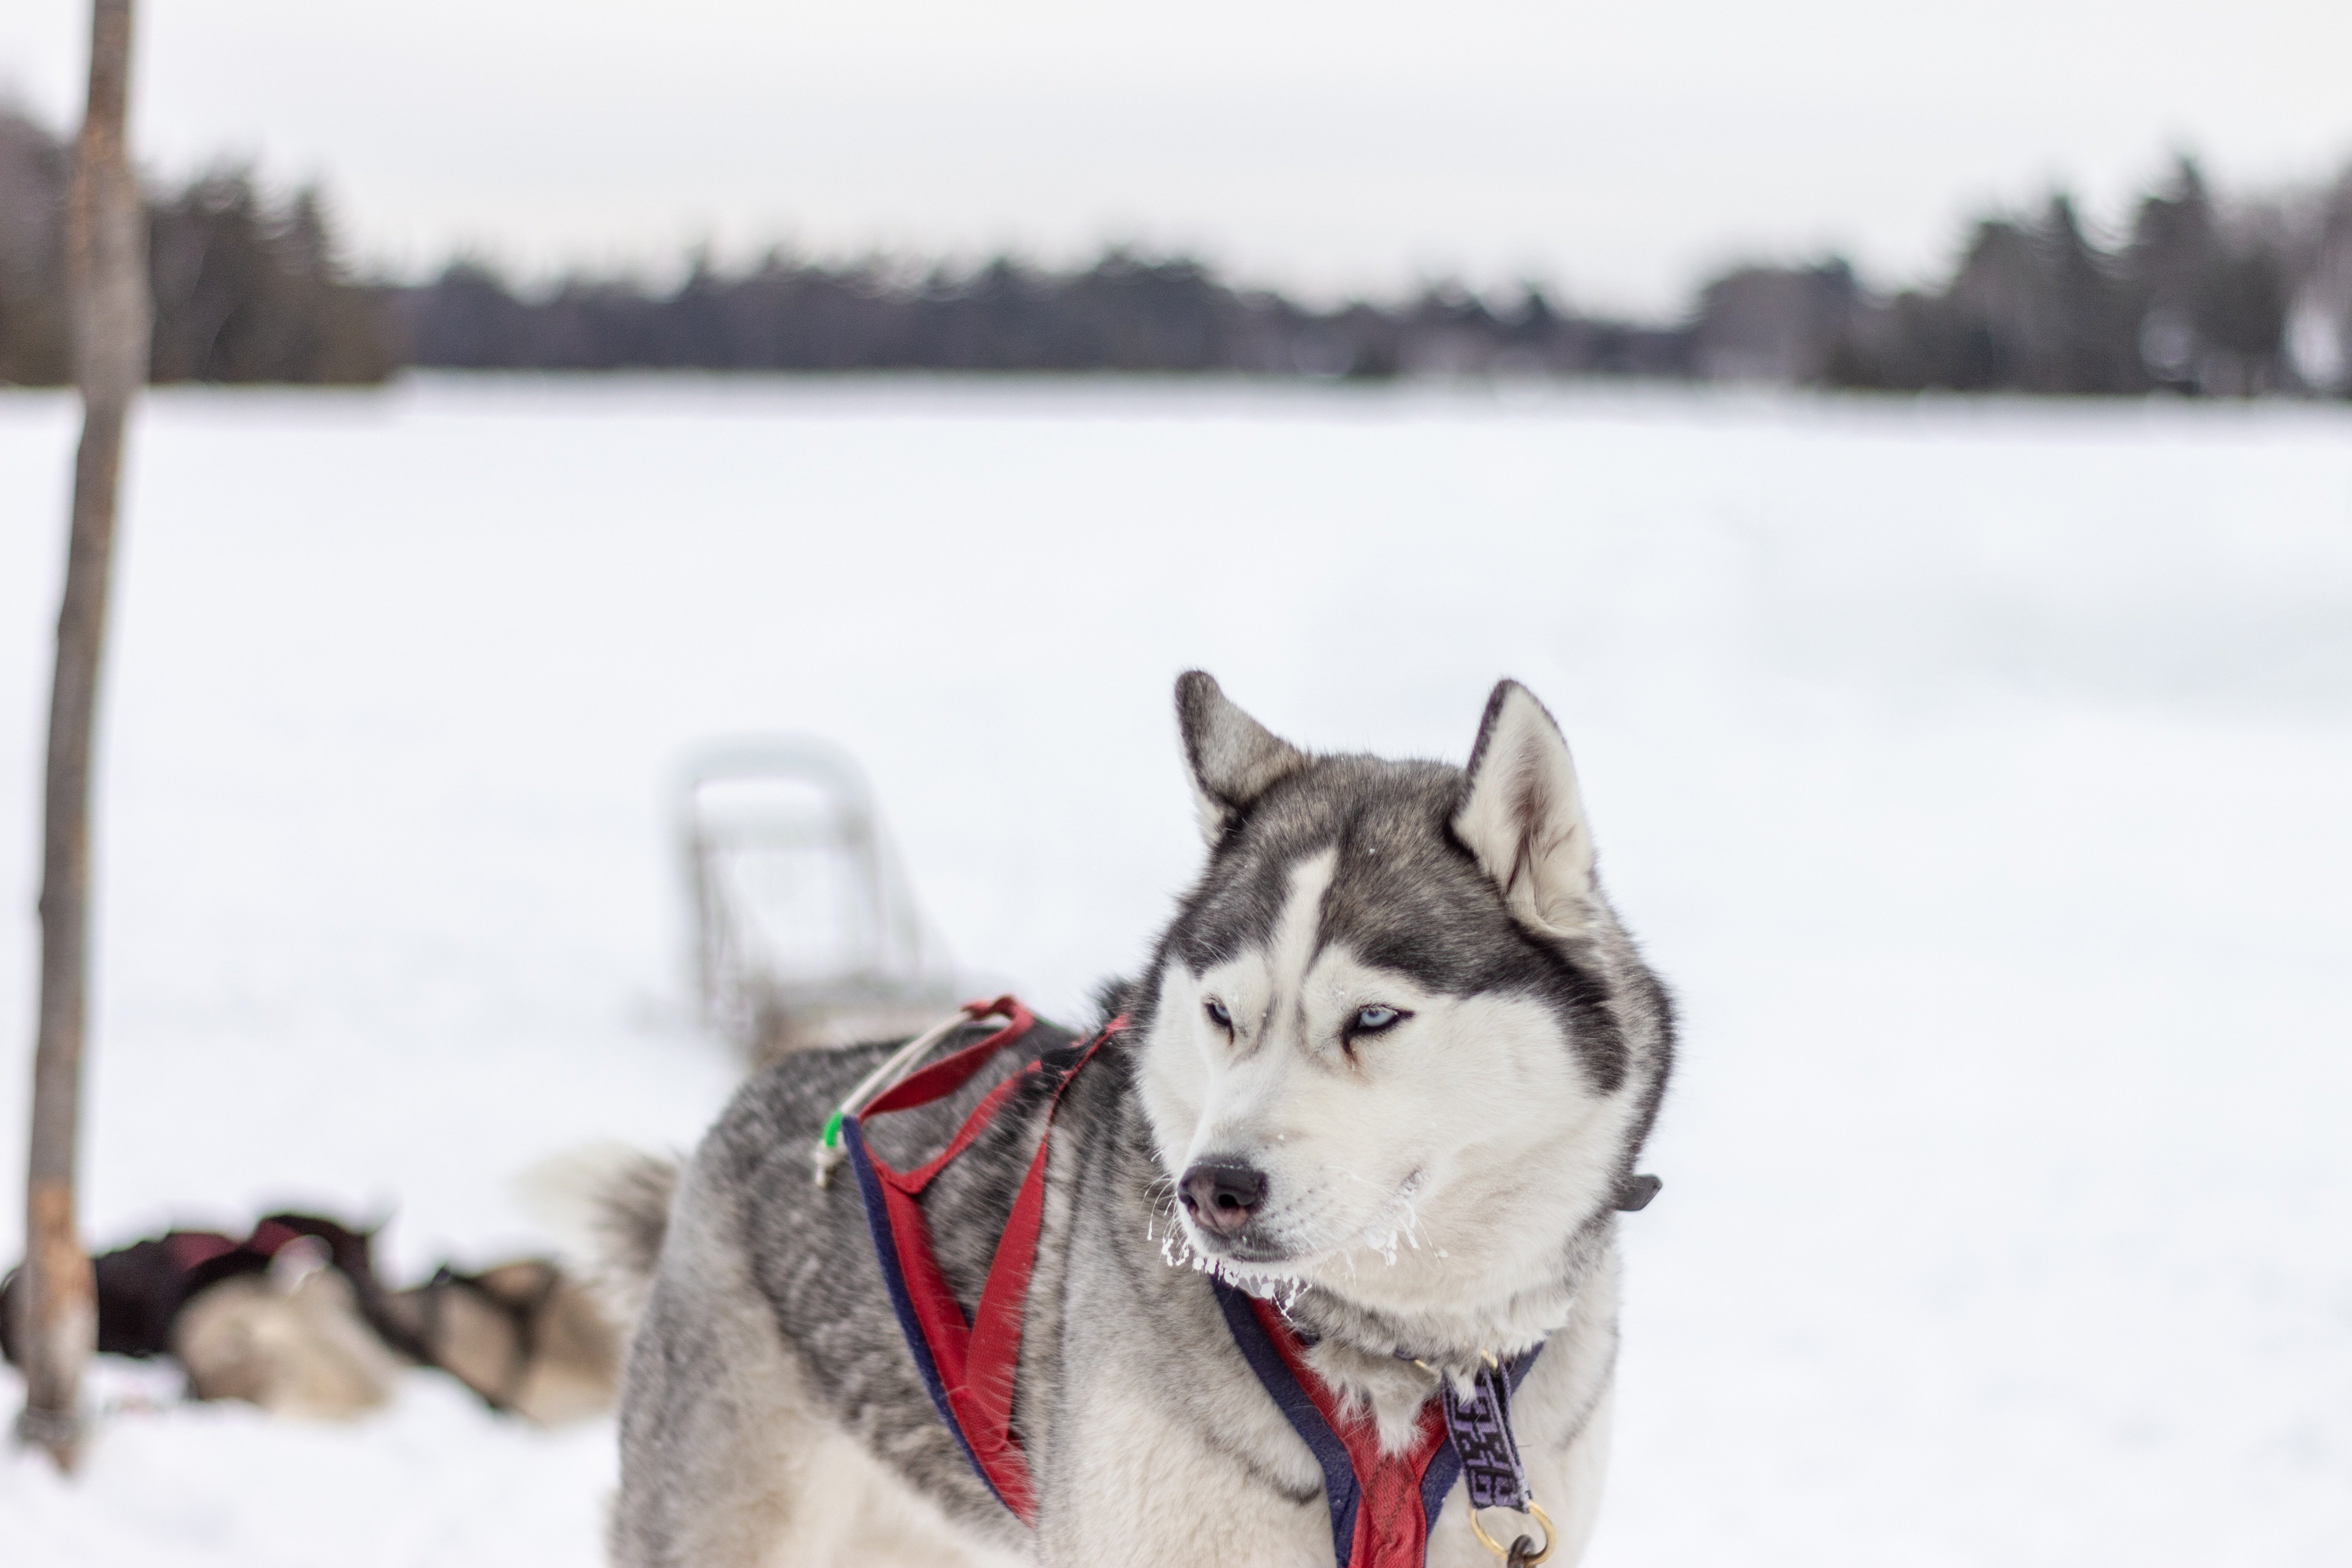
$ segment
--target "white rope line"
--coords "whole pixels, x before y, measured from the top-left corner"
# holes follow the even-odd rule
[[[814,1182],[820,1187],[827,1186],[833,1171],[848,1157],[841,1135],[841,1125],[846,1119],[861,1113],[872,1102],[910,1073],[930,1050],[965,1024],[1008,1017],[992,1010],[975,1013],[963,1007],[908,1041],[867,1075],[826,1119],[812,1152]]]

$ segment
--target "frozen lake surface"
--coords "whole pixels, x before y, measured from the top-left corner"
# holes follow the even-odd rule
[[[1665,1193],[1625,1226],[1630,1268],[1616,1456],[1594,1565],[2341,1565],[2352,1553],[2352,409],[1769,399],[1711,395],[1041,384],[422,381],[375,395],[174,391],[151,399],[136,430],[103,721],[100,936],[85,1224],[100,1244],[289,1199],[393,1217],[390,1273],[541,1244],[507,1186],[519,1168],[590,1137],[687,1146],[729,1090],[730,1061],[686,1023],[683,910],[664,808],[679,756],[715,734],[812,730],[862,759],[913,879],[963,969],[1073,1017],[1094,979],[1134,965],[1199,856],[1169,710],[1171,676],[1197,663],[1279,732],[1311,746],[1464,757],[1490,683],[1515,673],[1554,707],[1577,752],[1612,896],[1684,1002],[1685,1056],[1649,1160]],[[609,1425],[544,1435],[501,1423],[422,1373],[384,1415],[348,1429],[272,1423],[244,1408],[148,1407],[153,1381],[110,1366],[100,1384],[120,1406],[74,1487],[18,1455],[0,1459],[0,1534],[12,1564],[592,1564],[612,1467]],[[0,1192],[17,1192],[33,997],[37,777],[75,409],[55,395],[0,395]],[[0,1254],[21,1247],[15,1198],[0,1207]]]

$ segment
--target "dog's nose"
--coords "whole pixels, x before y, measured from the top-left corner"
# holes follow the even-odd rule
[[[1264,1173],[1241,1161],[1213,1160],[1196,1163],[1182,1176],[1179,1188],[1185,1209],[1198,1225],[1216,1235],[1230,1237],[1243,1230],[1264,1200],[1268,1182]]]

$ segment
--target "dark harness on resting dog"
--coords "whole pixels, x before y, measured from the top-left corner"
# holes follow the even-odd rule
[[[1011,1414],[1028,1286],[1042,1226],[1049,1125],[1069,1081],[1128,1021],[1116,1017],[1087,1040],[1047,1049],[984,1094],[940,1153],[908,1173],[893,1169],[872,1152],[861,1125],[868,1118],[933,1103],[962,1088],[1000,1051],[1021,1041],[1036,1024],[1029,1009],[1010,996],[968,1005],[956,1018],[908,1042],[872,1073],[826,1122],[814,1158],[820,1185],[845,1158],[853,1167],[882,1278],[914,1363],[942,1420],[992,1494],[1024,1524],[1035,1524],[1036,1495]],[[1510,1568],[1539,1563],[1553,1549],[1551,1523],[1529,1493],[1511,1424],[1510,1399],[1542,1347],[1504,1362],[1486,1355],[1464,1394],[1444,1372],[1404,1453],[1385,1454],[1369,1413],[1343,1414],[1339,1398],[1306,1362],[1311,1344],[1276,1306],[1218,1279],[1213,1284],[1236,1348],[1323,1469],[1336,1568],[1423,1568],[1429,1535],[1457,1478],[1466,1484],[1473,1532]],[[934,1178],[972,1144],[1018,1091],[1033,1082],[1044,1087],[1044,1127],[995,1249],[975,1310],[966,1314],[938,1264],[919,1198]],[[1006,1022],[988,1037],[916,1071],[913,1066],[957,1026],[994,1016]],[[1524,1513],[1543,1526],[1543,1543],[1520,1534],[1507,1548],[1488,1534],[1477,1516],[1489,1508]],[[1617,1196],[1621,1211],[1643,1208],[1660,1187],[1655,1176],[1631,1176]]]

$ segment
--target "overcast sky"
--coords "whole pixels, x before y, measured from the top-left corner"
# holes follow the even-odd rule
[[[325,0],[149,0],[142,8],[132,134],[151,165],[177,174],[223,154],[253,159],[272,181],[323,180],[361,261],[411,271],[463,245],[532,271],[568,262],[644,264],[705,239],[731,258],[782,239],[824,255],[878,245],[970,255],[1003,246],[1060,260],[1112,239],[1194,249],[1246,278],[1330,293],[1455,272],[1483,284],[1540,276],[1588,306],[1670,310],[1709,267],[1737,254],[1797,258],[1835,246],[1882,281],[1912,278],[1948,258],[1967,213],[1988,201],[2030,202],[2062,180],[2109,216],[2180,146],[2232,185],[2316,181],[2352,159],[2352,0],[1985,0],[1922,5],[1895,0],[1192,0],[1186,5],[1062,0],[415,0],[364,6]],[[0,3],[0,87],[55,126],[77,120],[86,47],[86,0]]]

